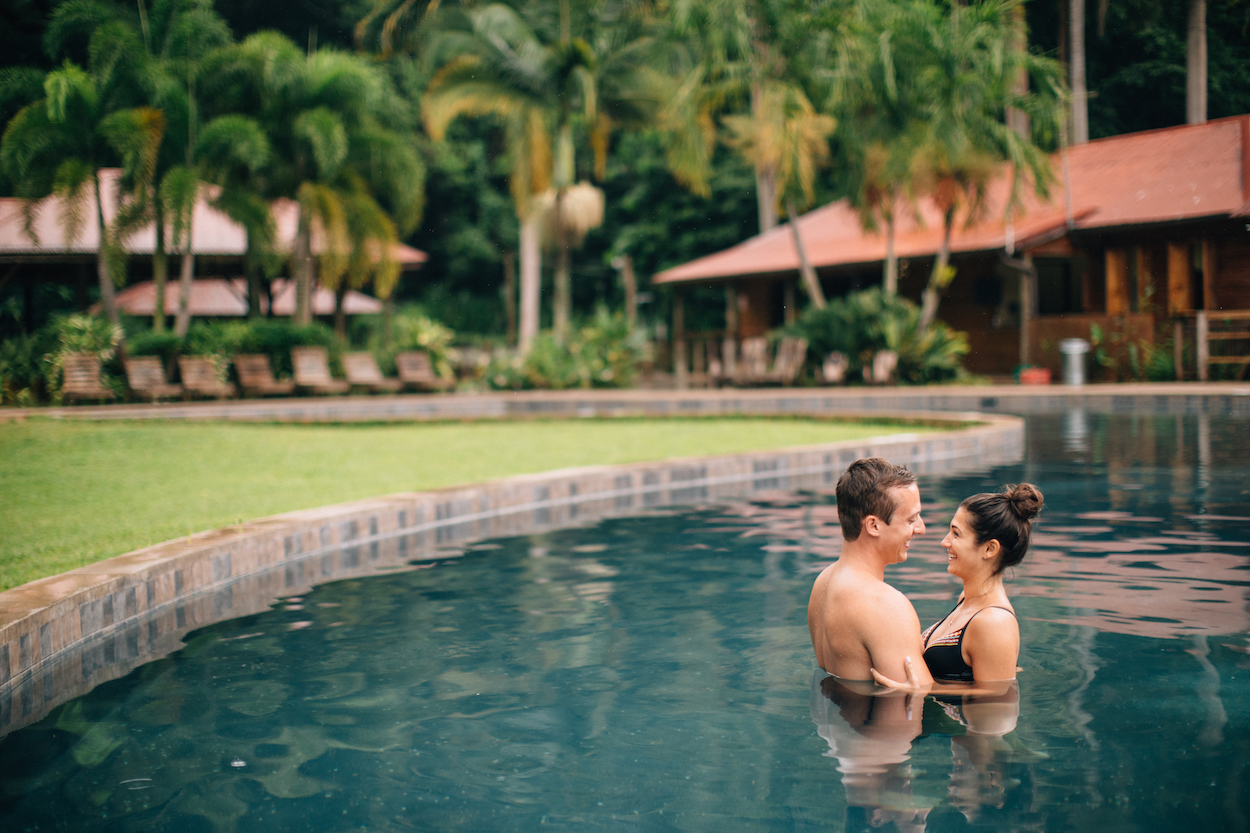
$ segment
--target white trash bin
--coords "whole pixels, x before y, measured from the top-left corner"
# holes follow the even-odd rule
[[[1060,340],[1058,347],[1064,358],[1064,385],[1083,385],[1085,381],[1085,358],[1089,351],[1091,345],[1087,340],[1078,338],[1069,338]]]

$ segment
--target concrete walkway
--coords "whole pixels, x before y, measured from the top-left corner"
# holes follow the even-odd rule
[[[0,422],[36,417],[91,420],[154,419],[283,422],[375,422],[461,420],[510,418],[773,414],[814,414],[934,411],[969,411],[1022,414],[1081,409],[1097,412],[1170,413],[1220,413],[1250,416],[1250,382],[1146,383],[1032,386],[1008,385],[972,386],[647,390],[537,391],[384,396],[319,397],[40,408],[0,407]]]

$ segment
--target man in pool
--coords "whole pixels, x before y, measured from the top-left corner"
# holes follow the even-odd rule
[[[878,457],[856,460],[840,478],[836,487],[837,507],[844,540],[839,559],[820,573],[815,582],[808,606],[809,630],[819,667],[842,680],[872,681],[871,668],[891,677],[886,668],[900,675],[891,679],[908,679],[908,665],[918,686],[932,685],[932,678],[922,658],[920,621],[912,605],[903,594],[883,581],[886,565],[905,562],[912,537],[924,534],[919,492],[914,475],[904,467],[893,465]]]

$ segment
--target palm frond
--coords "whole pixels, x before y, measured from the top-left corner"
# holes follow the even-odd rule
[[[53,191],[61,201],[61,212],[59,221],[64,233],[67,249],[76,240],[84,225],[84,214],[88,185],[94,187],[94,169],[82,159],[72,158],[63,161],[57,168],[53,183]],[[34,237],[33,229],[27,228],[27,234],[33,242],[37,242]]]
[[[223,175],[232,170],[244,170],[251,173],[260,169],[270,159],[270,145],[267,136],[256,120],[242,114],[227,114],[213,119],[201,128],[194,153],[212,179],[221,179],[211,175],[216,171]]]
[[[187,237],[191,230],[191,219],[200,189],[200,180],[198,171],[186,166],[177,166],[167,171],[159,184],[159,196],[165,211],[165,215],[170,221],[170,231],[171,245],[176,249],[183,248],[191,243]]]
[[[350,239],[344,207],[339,195],[333,187],[322,183],[304,182],[298,190],[298,200],[301,212],[315,222],[321,236],[322,249],[318,257],[320,279],[328,285],[332,285],[347,270],[347,259],[350,247]]]
[[[316,166],[318,176],[325,178],[333,177],[346,157],[348,148],[347,133],[339,114],[327,107],[318,107],[301,113],[295,120],[294,125],[296,135],[305,145],[311,154]]]

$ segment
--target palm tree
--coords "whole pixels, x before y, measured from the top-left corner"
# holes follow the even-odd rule
[[[644,16],[597,19],[601,3],[579,7],[576,23],[569,0],[559,0],[559,23],[553,32],[533,24],[509,6],[491,4],[448,15],[432,49],[432,60],[440,67],[425,95],[423,109],[427,131],[435,140],[442,140],[450,123],[460,115],[493,115],[502,122],[511,159],[510,186],[520,221],[520,348],[526,350],[538,332],[541,278],[540,213],[535,210],[535,198],[550,188],[555,191],[555,214],[560,218],[566,192],[577,180],[576,150],[579,131],[589,134],[596,173],[603,176],[610,133],[616,126],[646,123],[657,124],[668,139],[675,172],[697,186],[700,173],[689,152],[691,124],[682,121],[679,112],[662,106],[670,88],[650,65],[650,51],[656,46],[645,31],[650,21]],[[570,303],[569,239],[564,221],[558,218],[555,321],[558,336],[568,324]],[[592,43],[573,34],[584,28],[598,33]]]
[[[160,156],[151,202],[156,235],[153,268],[155,295],[153,329],[164,329],[168,245],[181,250],[179,298],[174,333],[184,337],[189,328],[191,288],[194,275],[193,218],[205,173],[197,157],[198,138],[201,128],[197,89],[208,55],[233,41],[226,23],[203,0],[158,0],[140,19],[146,55],[144,77],[148,99],[166,113],[169,126]],[[231,119],[218,126],[207,125],[217,146],[228,137],[237,120]],[[237,139],[246,143],[250,136]],[[239,147],[235,152],[249,152]]]
[[[218,58],[214,66],[219,107],[233,107],[255,119],[270,146],[269,160],[245,187],[237,176],[227,178],[222,204],[248,219],[249,241],[263,242],[267,228],[256,209],[258,200],[295,199],[299,205],[297,231],[290,260],[296,286],[296,323],[311,322],[315,266],[324,284],[336,287],[350,267],[350,251],[355,245],[388,247],[399,234],[407,234],[419,221],[423,207],[423,168],[414,148],[397,130],[407,109],[379,70],[357,56],[325,49],[306,55],[280,33],[264,32],[251,36]],[[395,225],[357,222],[348,209],[361,210],[365,200],[371,200],[378,211],[388,213]],[[324,247],[319,257],[313,252],[313,225],[319,226]],[[366,228],[374,229],[365,240],[359,238]]]
[[[923,2],[911,4],[896,30],[901,48],[905,48],[916,89],[926,90],[926,107],[917,122],[910,175],[918,193],[926,194],[934,201],[943,219],[943,239],[922,299],[920,329],[926,329],[935,318],[940,299],[955,274],[949,264],[950,242],[955,222],[961,216],[968,225],[982,216],[988,184],[1005,162],[1010,175],[1007,214],[1017,209],[1026,185],[1044,195],[1052,176],[1048,158],[1038,143],[1052,140],[1059,121],[1062,98],[1058,68],[1053,62],[1018,50],[1011,13],[1014,0],[982,0],[970,6],[953,5],[947,11]],[[1022,111],[1030,120],[1032,136],[1023,136],[1005,123],[1009,107]],[[1021,92],[1015,80],[1021,67],[1030,75],[1032,90]]]
[[[908,59],[896,57],[907,52],[907,44],[897,42],[896,33],[905,33],[906,6],[901,3],[859,5],[852,23],[851,32],[838,56],[834,96],[842,123],[841,142],[850,177],[849,192],[866,231],[885,228],[887,251],[883,272],[883,290],[890,295],[898,293],[898,260],[895,247],[897,213],[915,204],[914,183],[910,175],[916,150],[917,121],[926,108],[926,91],[917,87]]]
[[[722,120],[729,132],[728,143],[739,150],[759,171],[765,171],[774,188],[774,199],[779,203],[784,201],[790,228],[800,263],[801,279],[813,306],[824,309],[826,302],[817,275],[807,257],[799,230],[796,194],[802,199],[804,209],[813,203],[816,170],[829,160],[829,138],[835,128],[835,120],[830,116],[818,113],[800,88],[793,84],[771,82],[761,87],[752,116],[727,116]]]
[[[784,109],[777,106],[778,100],[826,102],[830,80],[828,69],[835,61],[835,47],[844,15],[838,4],[821,0],[797,5],[780,0],[687,0],[674,6],[674,30],[697,45],[703,105],[712,111],[741,106],[747,111],[740,117],[762,122],[778,116]],[[760,232],[776,227],[786,184],[779,182],[775,159],[752,152],[748,158],[755,167]],[[735,138],[736,146],[743,150],[747,147]],[[768,129],[781,132],[780,123]]]
[[[115,287],[124,280],[126,236],[144,219],[155,171],[156,159],[166,125],[162,111],[141,104],[136,57],[143,54],[143,46],[129,27],[113,21],[96,26],[90,37],[89,62],[86,69],[67,60],[43,79],[44,96],[21,109],[6,128],[0,147],[0,164],[26,206],[27,232],[33,237],[29,220],[45,198],[54,194],[62,200],[61,220],[68,241],[74,239],[84,223],[83,202],[90,193],[100,242],[97,258],[97,271],[103,308],[110,321],[117,325],[120,319],[115,301]],[[106,219],[101,168],[119,166],[124,170],[119,184],[118,211],[111,221]],[[48,41],[55,49],[65,21],[57,16],[80,9],[76,3],[57,8],[48,31]]]

